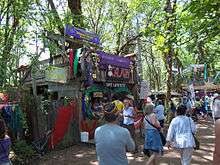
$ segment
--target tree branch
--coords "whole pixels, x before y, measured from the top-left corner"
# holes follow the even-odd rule
[[[96,25],[94,21],[95,18],[93,16],[92,11],[90,7],[87,7],[87,11],[88,11],[91,18],[92,19],[89,19],[90,24],[93,26],[93,27],[95,31],[95,27]]]
[[[130,45],[131,42],[135,41],[141,37],[142,37],[142,35],[144,34],[140,33],[139,34],[135,36],[130,39],[123,45],[121,47],[118,51],[118,52],[122,52],[126,47]],[[154,14],[156,10],[157,9],[153,10],[152,11],[149,16],[147,21],[145,29],[146,27],[147,29],[150,23],[151,21],[152,23],[152,19]]]
[[[64,28],[65,27],[61,26],[62,22],[60,17],[59,16],[58,12],[57,11],[54,3],[53,0],[48,0],[48,2],[53,12],[55,18],[58,22],[58,29],[61,34],[64,35]]]
[[[116,50],[116,53],[119,54],[120,54],[120,47],[121,37],[126,23],[128,14],[128,11],[127,11],[124,16],[123,18],[122,27],[120,29],[119,33],[116,35],[118,35],[117,42],[118,46]]]
[[[102,14],[102,10],[104,5],[104,1],[102,1],[102,3],[100,7],[99,8],[98,17],[96,21],[96,26],[95,33],[98,34],[98,32],[99,22]]]

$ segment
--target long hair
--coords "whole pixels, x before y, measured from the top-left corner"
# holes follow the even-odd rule
[[[2,119],[0,119],[0,139],[4,139],[6,134],[6,125],[4,120]]]

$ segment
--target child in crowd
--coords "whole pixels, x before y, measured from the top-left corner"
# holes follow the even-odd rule
[[[4,120],[0,119],[0,165],[11,165],[10,159],[9,158],[9,154],[11,143],[11,141],[8,135],[6,135],[6,126]]]

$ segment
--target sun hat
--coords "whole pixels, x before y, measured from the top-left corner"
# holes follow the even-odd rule
[[[124,102],[122,102],[119,100],[115,100],[111,103],[115,104],[116,108],[117,108],[116,111],[120,111],[124,109],[125,107],[123,103]]]

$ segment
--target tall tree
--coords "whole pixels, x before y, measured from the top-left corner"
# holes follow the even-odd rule
[[[1,8],[0,9],[0,51],[0,82],[1,86],[5,87],[3,86],[9,85],[10,81],[11,73],[14,72],[15,67],[11,67],[13,66],[12,64],[16,65],[17,64],[19,59],[17,55],[18,52],[14,51],[15,50],[12,50],[16,48],[16,44],[21,44],[21,39],[24,35],[26,32],[25,26],[27,25],[27,21],[26,20],[28,13],[31,8],[31,4],[35,3],[29,0],[21,0],[17,1],[11,0],[2,0],[0,3]],[[12,74],[12,76],[17,76],[14,74]]]

